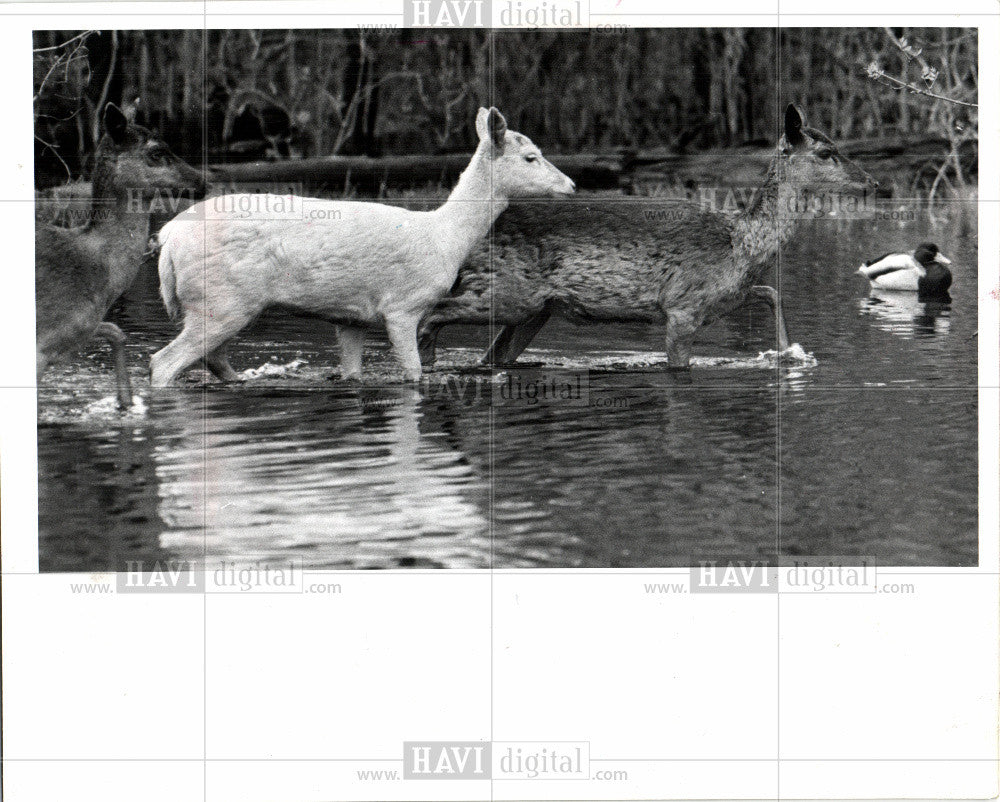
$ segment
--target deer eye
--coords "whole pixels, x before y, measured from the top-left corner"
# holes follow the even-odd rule
[[[834,158],[835,155],[833,151],[829,150],[823,150],[815,152],[817,156],[821,159],[828,160]]]
[[[523,157],[526,162],[532,163],[536,162],[538,157],[534,154],[530,154]]]

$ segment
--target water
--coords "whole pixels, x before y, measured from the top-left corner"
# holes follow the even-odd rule
[[[799,350],[778,357],[766,308],[754,306],[701,332],[690,375],[666,373],[658,327],[549,325],[521,359],[590,378],[577,399],[535,403],[501,397],[540,374],[536,371],[492,375],[473,366],[490,337],[483,327],[445,330],[437,368],[417,387],[400,383],[384,340],[366,348],[366,383],[358,387],[327,379],[337,364],[333,327],[310,320],[271,316],[257,323],[232,349],[232,363],[252,379],[243,387],[206,384],[197,372],[181,387],[151,393],[144,375],[148,357],[174,334],[156,298],[155,271],[146,272],[112,316],[130,335],[131,364],[140,405],[125,415],[115,411],[108,353],[99,347],[46,375],[39,393],[39,551],[42,570],[115,570],[136,559],[302,560],[307,567],[346,568],[453,567],[674,567],[707,558],[760,558],[799,554],[872,556],[882,565],[968,566],[977,564],[976,213],[970,205],[935,221],[922,214],[912,223],[819,220],[805,224],[783,254],[780,281],[791,338]],[[931,239],[953,260],[952,304],[920,304],[913,296],[873,296],[853,272],[863,259]]]

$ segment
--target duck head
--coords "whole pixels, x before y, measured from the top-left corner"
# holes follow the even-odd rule
[[[935,262],[941,265],[947,266],[951,264],[951,260],[941,254],[937,245],[933,243],[922,243],[916,249],[914,253],[914,259],[926,268],[930,264]]]

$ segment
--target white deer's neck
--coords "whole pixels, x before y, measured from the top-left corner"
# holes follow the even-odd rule
[[[441,244],[458,263],[464,261],[478,242],[487,235],[494,221],[507,208],[508,199],[496,192],[491,172],[492,162],[488,154],[487,145],[480,144],[472,159],[444,204],[435,212],[441,224]]]

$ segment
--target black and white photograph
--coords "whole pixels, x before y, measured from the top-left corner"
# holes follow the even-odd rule
[[[5,352],[0,423],[3,798],[17,802],[331,802],[991,799],[1000,786],[1000,158],[1000,12],[995,1],[812,4],[709,1],[690,9],[639,0],[42,0],[0,3],[3,60],[0,192],[7,255],[0,325]]]
[[[977,566],[977,299],[978,39],[975,28],[677,28],[585,31],[261,30],[36,31],[34,35],[39,559],[41,571],[121,570],[134,560],[298,561],[310,568],[602,568],[686,566],[705,559],[846,555],[905,566]]]

